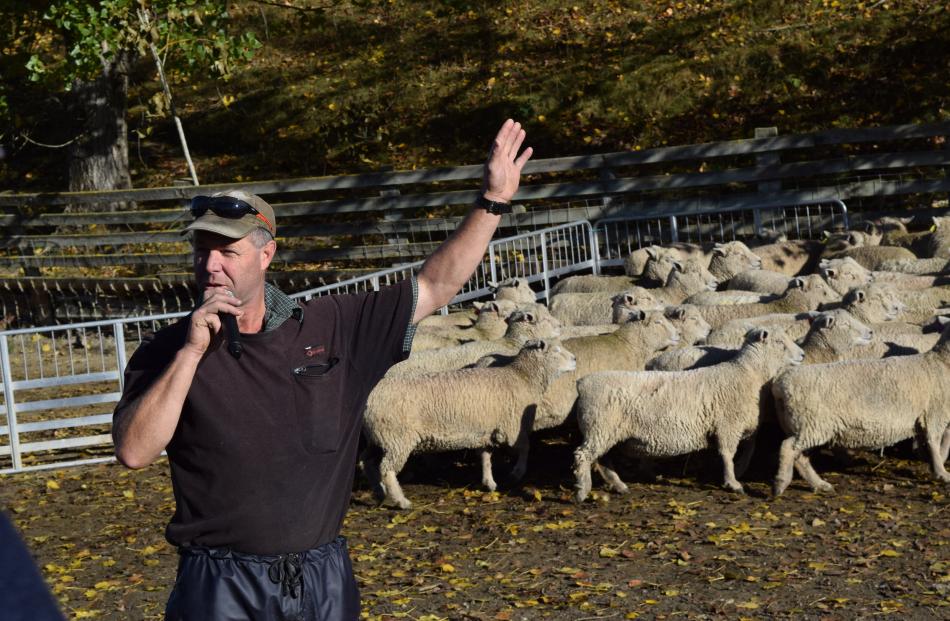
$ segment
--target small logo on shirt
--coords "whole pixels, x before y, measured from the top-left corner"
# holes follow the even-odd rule
[[[325,352],[325,346],[321,345],[316,346],[309,346],[304,348],[305,355],[308,357],[313,357],[320,354]]]

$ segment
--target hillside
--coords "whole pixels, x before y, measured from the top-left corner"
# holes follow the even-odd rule
[[[539,158],[749,137],[755,127],[776,125],[781,133],[934,121],[950,115],[950,64],[944,51],[950,44],[950,13],[942,3],[923,0],[895,2],[716,0],[682,2],[538,1],[483,3],[460,1],[328,1],[323,9],[316,0],[233,2],[233,27],[253,31],[264,45],[233,79],[187,82],[171,74],[172,87],[202,182],[333,174],[390,168],[401,169],[480,162],[495,126],[507,115],[524,121]],[[130,159],[135,187],[165,185],[188,175],[170,118],[153,116],[154,65],[142,62],[131,79]],[[65,189],[63,151],[25,145],[2,162],[0,188],[17,191]]]

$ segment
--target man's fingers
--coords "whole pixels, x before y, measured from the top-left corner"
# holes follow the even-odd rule
[[[515,164],[519,170],[525,165],[530,158],[533,153],[533,147],[527,147],[515,161]]]
[[[515,136],[508,153],[509,159],[513,161],[516,159],[519,150],[526,136],[526,132],[521,128],[519,124],[515,124],[518,125],[518,130]]]

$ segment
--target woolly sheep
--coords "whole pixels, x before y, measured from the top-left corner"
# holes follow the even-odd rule
[[[603,325],[613,321],[615,310],[618,306],[624,306],[630,308],[641,308],[645,310],[656,310],[662,308],[663,304],[648,290],[638,287],[634,287],[627,291],[619,294],[599,293],[566,293],[554,296],[551,300],[550,307],[551,314],[565,325]]]
[[[927,256],[928,246],[931,236],[931,231],[917,231],[909,232],[907,226],[915,219],[911,217],[901,218],[895,217],[882,217],[867,224],[881,235],[881,245],[892,246],[898,246],[906,248],[918,256]]]
[[[819,271],[832,288],[842,295],[852,288],[873,282],[890,284],[899,289],[918,290],[950,283],[950,279],[937,276],[928,276],[905,274],[897,272],[877,271],[869,270],[858,264],[851,256],[839,259],[823,260],[819,265]]]
[[[364,432],[368,445],[364,461],[368,477],[379,500],[388,500],[406,510],[412,505],[402,492],[396,477],[413,451],[441,451],[513,446],[519,455],[511,476],[516,480],[523,476],[526,466],[530,431],[534,425],[535,411],[544,391],[559,374],[573,371],[576,365],[574,356],[560,345],[541,340],[526,342],[512,363],[504,367],[465,369],[410,377],[384,378],[370,394],[364,413]],[[496,486],[490,470],[490,454],[483,452],[483,484],[493,491]],[[372,453],[381,453],[377,460]]]
[[[762,268],[762,259],[751,250],[747,245],[740,241],[733,241],[721,244],[716,243],[712,250],[708,267],[709,272],[720,282],[726,282],[738,274],[750,270]]]
[[[914,259],[890,260],[882,262],[879,268],[880,271],[894,272],[901,272],[906,274],[927,275],[943,275],[950,274],[950,260],[943,258],[926,258],[922,259]]]
[[[950,216],[939,217],[935,216],[933,219],[933,227],[928,248],[929,256],[935,258],[941,258],[950,259]]]
[[[801,363],[804,355],[803,351],[782,333],[754,329],[736,357],[715,367],[676,372],[643,371],[639,372],[609,371],[591,374],[578,382],[577,416],[583,442],[575,452],[574,473],[576,479],[575,500],[584,501],[591,488],[591,466],[612,447],[621,442],[644,457],[664,457],[680,455],[704,449],[714,439],[723,463],[725,487],[740,493],[744,490],[735,475],[734,455],[741,441],[752,438],[758,427],[763,388],[784,366]],[[612,470],[604,468],[612,487],[622,494],[627,488]]]
[[[555,380],[544,396],[538,411],[536,430],[561,425],[568,417],[573,409],[577,395],[576,380],[596,371],[611,370],[642,370],[646,361],[659,351],[677,345],[680,339],[679,334],[662,311],[628,310],[628,321],[611,334],[564,340],[562,345],[576,356],[577,368],[573,373],[565,374]]]
[[[823,258],[836,258],[851,257],[861,265],[870,270],[879,270],[883,264],[890,261],[905,260],[918,258],[912,252],[904,248],[893,246],[861,246],[852,248],[836,253],[830,253],[823,255]]]
[[[787,370],[774,380],[772,388],[780,424],[788,437],[782,443],[779,455],[779,465],[773,488],[775,495],[782,494],[792,480],[794,466],[815,491],[832,491],[833,487],[814,471],[806,451],[824,445],[851,448],[882,448],[915,436],[928,449],[933,473],[941,481],[950,482],[950,476],[944,466],[950,447],[950,384],[946,381],[950,373],[950,328],[945,328],[941,338],[932,350],[921,354],[872,360],[848,361]]]
[[[782,297],[769,302],[711,306],[697,306],[698,310],[706,321],[715,329],[720,327],[731,320],[775,313],[798,313],[816,309],[822,304],[838,301],[839,297],[817,274],[794,278],[788,290]]]
[[[715,291],[719,281],[704,267],[696,262],[677,262],[673,261],[669,272],[663,287],[648,290],[660,301],[664,303],[674,305],[682,303],[690,296],[702,291]]]
[[[805,353],[803,364],[814,364],[855,358],[881,357],[880,348],[870,348],[874,336],[873,330],[859,321],[846,311],[837,310],[818,313],[812,318],[808,332],[797,342]],[[721,363],[734,357],[740,350],[708,346],[680,348],[663,353],[650,360],[645,367],[649,370],[668,371],[688,370]]]
[[[510,278],[498,283],[489,283],[489,287],[494,295],[495,300],[502,301],[506,300],[514,302],[518,304],[529,304],[537,302],[537,296],[530,286],[529,282],[523,278]]]
[[[456,326],[444,327],[420,326],[413,340],[413,351],[438,347],[452,346],[475,340],[492,340],[502,338],[507,328],[506,318],[517,308],[515,302],[505,301],[487,303],[480,308],[475,322],[471,326],[463,327]]]
[[[824,246],[821,242],[810,240],[792,240],[755,247],[751,250],[762,259],[762,269],[782,273],[788,276],[811,273],[818,262]]]
[[[564,293],[586,293],[603,292],[618,293],[628,289],[636,284],[629,276],[611,276],[582,275],[569,277],[558,282],[551,290],[552,296]]]
[[[734,290],[754,292],[765,294],[782,295],[788,288],[791,277],[779,272],[760,269],[756,270],[750,270],[737,274],[726,283],[727,290]]]
[[[684,260],[685,256],[679,249],[684,244],[674,244],[670,246],[664,246],[652,245],[632,251],[624,260],[624,273],[630,277],[641,277],[649,261],[657,259],[663,256],[668,256],[675,260]]]
[[[706,338],[712,329],[698,312],[693,305],[687,304],[668,306],[664,308],[664,314],[680,335],[682,344],[691,344],[699,342]],[[620,317],[615,316],[615,322],[611,324],[584,326],[561,326],[561,340],[586,336],[595,336],[614,332],[620,325],[626,321],[626,316]]]
[[[392,366],[386,373],[386,377],[406,376],[438,371],[456,370],[471,364],[484,356],[494,353],[516,354],[527,340],[557,338],[560,334],[560,323],[547,313],[515,311],[508,319],[508,329],[501,339],[490,341],[475,341],[452,347],[435,350],[429,350],[412,353],[409,358]]]

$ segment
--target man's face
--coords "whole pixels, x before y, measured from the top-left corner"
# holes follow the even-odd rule
[[[262,248],[257,248],[248,236],[237,240],[205,231],[195,231],[193,265],[197,287],[206,294],[219,288],[228,290],[241,300],[247,300],[263,286],[265,272],[273,256],[275,245],[272,240]]]

